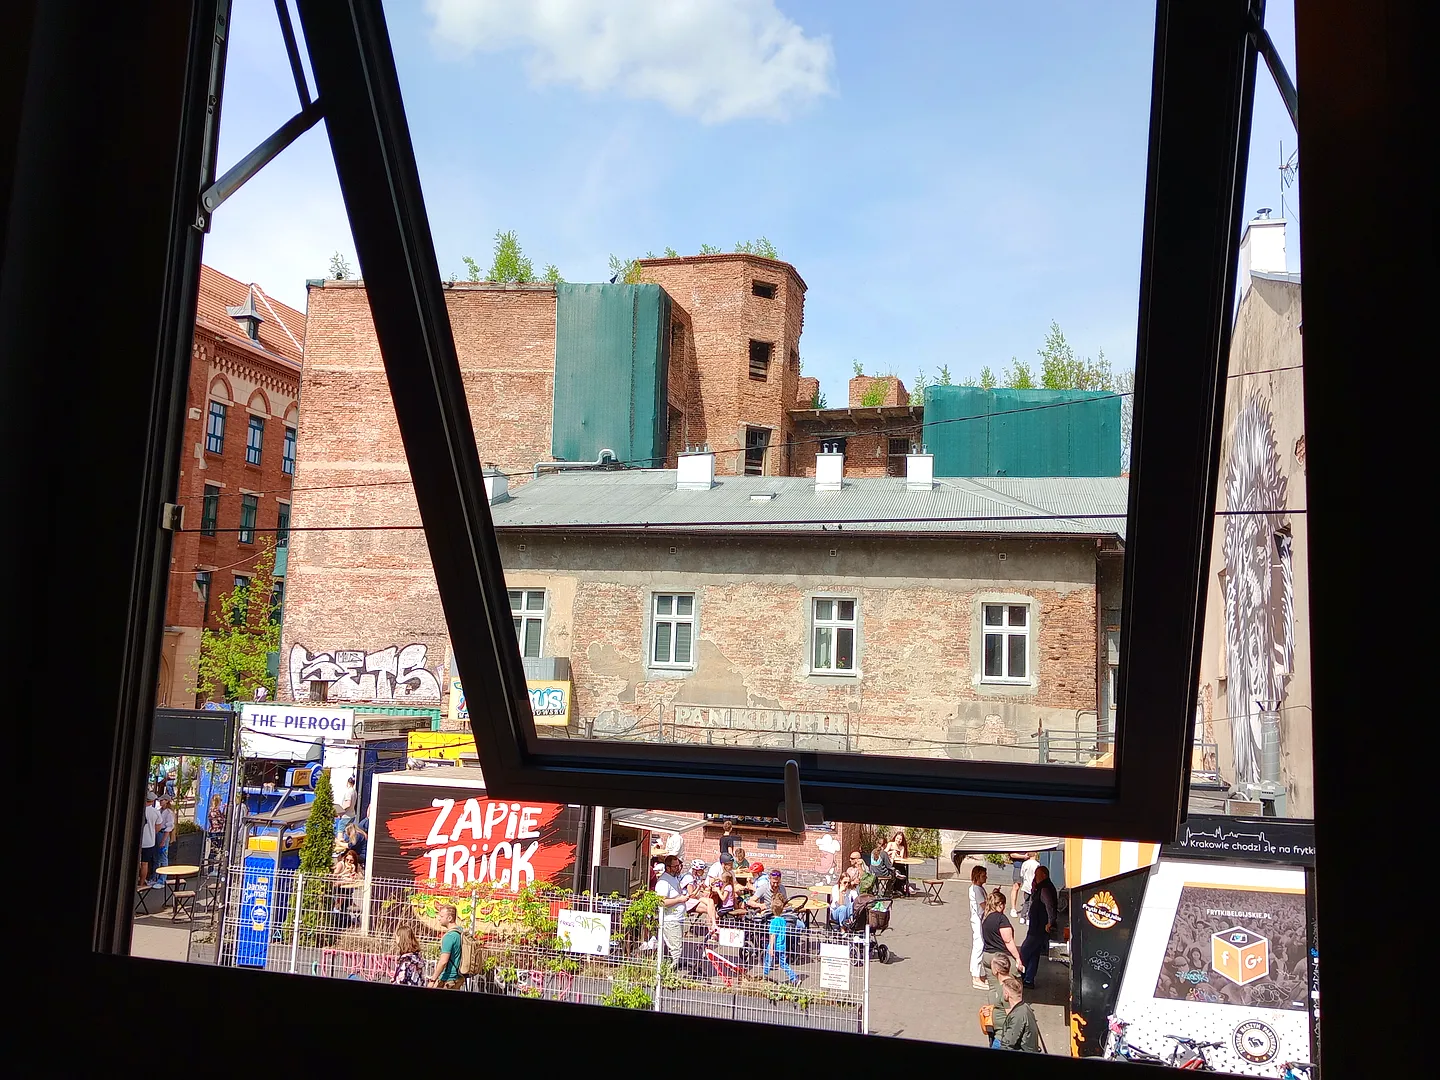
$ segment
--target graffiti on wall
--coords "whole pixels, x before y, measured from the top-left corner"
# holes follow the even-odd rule
[[[1293,670],[1294,648],[1294,599],[1291,532],[1286,513],[1287,478],[1281,471],[1271,411],[1256,393],[1244,401],[1236,421],[1225,481],[1226,509],[1224,540],[1225,574],[1224,590],[1227,673],[1227,710],[1230,718],[1236,783],[1261,781],[1261,712],[1266,708],[1280,709]]]
[[[289,657],[290,686],[295,694],[302,694],[306,683],[319,682],[328,684],[328,701],[347,701],[403,702],[410,701],[440,702],[440,678],[426,667],[427,647],[421,643],[387,647],[370,653],[361,649],[338,649],[313,653],[304,645],[297,643],[292,646]]]

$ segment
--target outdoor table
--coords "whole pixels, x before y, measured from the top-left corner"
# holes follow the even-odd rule
[[[335,886],[339,893],[337,897],[337,910],[341,913],[358,922],[359,910],[354,898],[354,893],[363,886],[364,882],[363,878],[358,878],[352,881],[337,882]],[[345,905],[342,909],[339,902],[340,897],[344,897]]]
[[[905,875],[902,880],[908,891],[909,881],[909,871],[911,867],[916,867],[921,865],[929,860],[913,856],[906,856],[904,857],[896,857],[891,860],[898,866],[903,866],[907,869]],[[900,895],[905,895],[904,891]]]
[[[172,908],[171,920],[175,920],[182,909],[186,911],[187,917],[193,917],[189,901],[193,900],[194,892],[184,889],[185,879],[199,874],[200,866],[187,864],[178,864],[158,868],[155,873],[162,878],[164,890],[168,893]],[[170,883],[172,878],[178,882],[178,888]]]

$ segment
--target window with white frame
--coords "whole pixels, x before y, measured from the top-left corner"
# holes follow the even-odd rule
[[[1029,604],[983,604],[984,662],[983,681],[1029,683],[1028,649],[1030,629]]]
[[[855,673],[856,616],[857,601],[853,598],[831,597],[817,597],[812,600],[811,671],[822,673]]]
[[[694,668],[693,650],[695,615],[695,596],[688,593],[658,593],[653,596],[651,658],[652,666],[674,668]]]
[[[544,628],[545,590],[510,589],[508,593],[516,637],[520,645],[523,658],[539,658],[542,653]]]

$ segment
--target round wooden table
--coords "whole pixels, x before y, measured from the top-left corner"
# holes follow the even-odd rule
[[[194,917],[190,902],[194,897],[194,891],[184,889],[185,879],[196,876],[200,873],[199,865],[183,864],[176,864],[158,868],[155,873],[162,879],[172,907],[172,921],[176,920],[180,911],[184,910],[188,917]],[[172,879],[177,883],[172,885]]]

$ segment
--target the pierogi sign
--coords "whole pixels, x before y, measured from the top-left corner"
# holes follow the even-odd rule
[[[261,734],[333,741],[349,740],[353,734],[354,710],[347,708],[323,708],[267,703],[249,703],[241,707],[241,726],[246,730]]]

